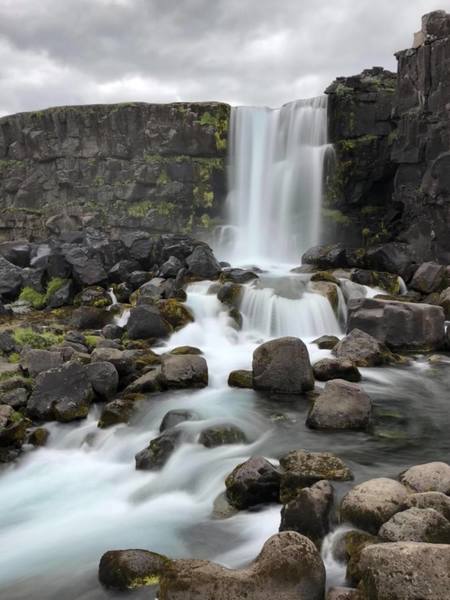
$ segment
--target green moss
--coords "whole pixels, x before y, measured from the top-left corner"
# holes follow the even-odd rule
[[[103,186],[105,183],[105,181],[103,177],[101,176],[96,176],[94,179],[94,185],[97,187]]]
[[[14,352],[10,354],[7,361],[13,364],[18,364],[20,361],[20,354],[16,352]]]
[[[19,328],[14,331],[13,338],[16,343],[21,346],[28,346],[34,349],[46,349],[63,341],[64,337],[63,335],[58,335],[52,332],[47,332],[39,333],[30,328]]]
[[[85,335],[84,338],[85,343],[89,349],[94,349],[102,338],[100,336],[90,335]]]
[[[159,175],[157,181],[157,185],[159,186],[163,186],[167,185],[170,181],[166,171],[164,170],[162,170]]]
[[[143,201],[133,202],[133,204],[127,208],[127,212],[129,216],[135,217],[139,217],[141,218],[146,216],[152,207],[153,203],[147,200],[141,200]]]
[[[348,225],[351,223],[351,219],[346,215],[340,211],[326,208],[322,208],[322,213],[324,217],[333,221],[338,224],[344,225]]]
[[[224,151],[227,147],[227,136],[229,124],[229,109],[225,106],[218,106],[213,115],[207,111],[202,114],[198,122],[205,127],[211,127],[215,129],[214,134],[216,145],[216,149],[219,151]]]
[[[60,289],[67,283],[67,280],[62,278],[56,277],[50,280],[47,286],[46,297],[46,301],[48,301],[53,294],[54,294]]]
[[[40,309],[44,307],[46,303],[46,298],[45,294],[38,292],[32,288],[27,286],[23,288],[19,296],[19,300],[29,303],[34,309]]]

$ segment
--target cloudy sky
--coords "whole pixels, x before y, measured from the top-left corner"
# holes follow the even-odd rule
[[[292,99],[317,95],[338,75],[351,75],[376,64],[395,70],[393,52],[411,46],[413,32],[420,28],[420,15],[445,6],[446,1],[414,0],[0,0],[0,115],[26,110],[34,110],[55,105],[139,100],[150,102],[205,100],[220,100],[232,103],[277,106]]]

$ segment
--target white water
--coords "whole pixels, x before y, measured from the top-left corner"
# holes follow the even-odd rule
[[[233,109],[231,119],[230,162],[230,190],[228,199],[229,223],[221,232],[220,246],[223,254],[234,264],[274,262],[297,263],[302,252],[318,242],[320,233],[320,219],[325,157],[333,149],[327,142],[327,96],[289,103],[279,109],[239,107]]]

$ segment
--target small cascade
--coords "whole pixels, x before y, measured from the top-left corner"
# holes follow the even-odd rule
[[[230,154],[230,190],[228,199],[229,223],[221,232],[219,245],[222,255],[235,264],[244,262],[260,264],[267,261],[290,263],[296,263],[302,252],[318,242],[320,233],[320,216],[323,186],[325,159],[332,151],[332,146],[327,143],[327,96],[289,103],[278,109],[246,107],[238,107],[232,110]]]

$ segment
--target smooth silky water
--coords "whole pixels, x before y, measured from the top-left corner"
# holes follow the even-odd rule
[[[242,176],[238,157],[247,151],[251,195],[255,184],[260,186],[250,204],[265,196],[260,216],[251,206],[261,236],[251,237],[252,224],[244,236],[247,216],[237,217],[235,200],[230,199],[230,227],[216,253],[234,263],[259,264],[265,269],[257,281],[246,284],[242,300],[243,328],[237,332],[225,308],[209,290],[212,281],[189,285],[187,302],[196,319],[155,350],[161,353],[180,345],[199,346],[208,362],[210,381],[207,389],[148,395],[129,427],[121,424],[106,430],[96,428],[101,406],[95,406],[86,420],[76,424],[50,424],[51,435],[47,447],[27,452],[16,465],[5,467],[0,477],[0,546],[5,549],[0,560],[0,599],[5,600],[95,600],[115,596],[101,587],[97,580],[97,565],[102,554],[109,549],[146,548],[175,557],[209,558],[231,567],[242,566],[257,555],[266,539],[279,529],[281,506],[273,505],[239,513],[227,519],[214,517],[214,501],[225,490],[224,478],[238,464],[254,454],[274,459],[293,449],[334,452],[351,466],[356,482],[379,476],[394,476],[412,464],[450,456],[448,394],[450,375],[448,367],[418,359],[408,367],[362,369],[364,387],[373,399],[376,417],[373,432],[313,432],[304,426],[309,401],[303,397],[269,396],[252,391],[228,388],[227,379],[231,369],[250,369],[253,350],[263,341],[283,335],[299,336],[307,343],[312,362],[331,354],[310,342],[321,334],[344,334],[345,296],[374,293],[366,288],[345,281],[337,316],[326,299],[310,292],[308,276],[289,272],[301,250],[318,241],[317,205],[303,212],[302,239],[296,237],[298,221],[290,228],[289,212],[298,215],[292,189],[303,184],[297,167],[306,131],[325,131],[326,105],[322,99],[291,105],[284,114],[258,109],[233,109],[233,122],[259,122],[264,114],[266,139],[257,136],[236,154],[238,131],[234,130],[232,170]],[[134,455],[158,435],[160,422],[167,411],[180,408],[195,410],[201,420],[182,423],[184,441],[160,472],[135,471]],[[289,146],[293,151],[276,161],[278,169],[290,175],[277,204],[283,209],[278,213],[264,194],[268,183],[258,183],[263,150],[279,157],[274,150]],[[250,443],[207,449],[195,442],[202,428],[219,423],[234,423],[244,430]],[[343,530],[341,525],[324,540],[322,552],[330,584],[343,583],[345,568],[333,558],[333,545]],[[339,498],[353,483],[334,484]],[[147,588],[133,593],[134,598],[150,598],[152,593]],[[320,191],[320,182],[307,181],[306,187]],[[326,137],[319,137],[321,149],[327,148]],[[229,249],[229,234],[239,234]],[[322,177],[324,169],[316,164],[314,172]],[[286,156],[293,156],[294,164],[285,165]],[[296,137],[285,143],[292,131],[293,122]],[[244,203],[246,195],[240,187],[239,196]],[[124,325],[128,314],[125,310],[120,319]],[[272,214],[270,228],[264,222]],[[312,196],[320,208],[320,197]]]

